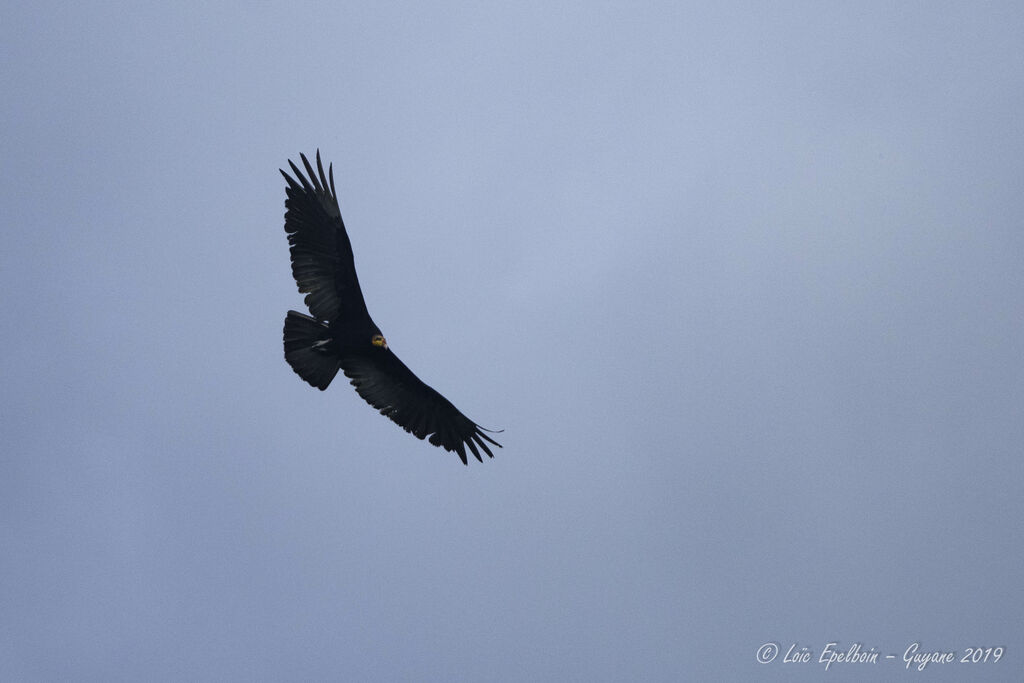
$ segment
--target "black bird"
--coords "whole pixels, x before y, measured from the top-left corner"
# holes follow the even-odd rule
[[[450,401],[422,381],[389,349],[383,334],[370,317],[357,279],[351,245],[341,216],[334,184],[332,164],[326,176],[317,150],[317,174],[305,156],[300,154],[307,176],[289,160],[295,178],[280,170],[287,182],[285,228],[289,241],[293,276],[312,316],[289,310],[284,325],[284,356],[294,371],[309,384],[324,391],[341,368],[362,399],[421,440],[429,436],[429,443],[457,453],[464,464],[468,464],[465,445],[481,463],[480,450],[494,458],[487,443],[502,446],[481,431],[487,431],[462,414]]]

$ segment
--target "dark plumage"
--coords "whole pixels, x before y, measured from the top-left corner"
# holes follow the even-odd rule
[[[293,276],[312,316],[289,310],[284,325],[285,360],[303,380],[323,391],[341,369],[361,397],[380,412],[418,438],[458,454],[464,464],[468,464],[465,446],[482,463],[480,450],[493,458],[488,443],[501,447],[438,392],[417,378],[388,347],[380,330],[370,317],[356,276],[352,248],[340,213],[331,165],[326,176],[317,151],[317,173],[304,155],[300,155],[306,171],[306,175],[289,160],[295,178],[280,170],[287,182],[285,226],[289,241]]]

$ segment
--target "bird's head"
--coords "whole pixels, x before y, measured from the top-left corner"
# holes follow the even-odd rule
[[[387,349],[388,347],[386,340],[382,334],[376,334],[372,336],[371,341],[372,345],[379,347],[383,349]]]

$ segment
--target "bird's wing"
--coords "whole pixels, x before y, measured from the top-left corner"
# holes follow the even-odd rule
[[[482,432],[482,428],[464,415],[446,398],[416,377],[413,372],[388,349],[374,348],[347,351],[342,355],[341,366],[344,373],[350,379],[358,394],[381,413],[420,439],[429,438],[430,443],[458,454],[464,464],[468,463],[465,446],[482,463],[480,450],[493,458],[488,442],[501,448],[501,445]]]
[[[332,321],[342,317],[368,314],[356,274],[351,245],[343,223],[334,186],[333,167],[329,165],[329,174],[325,175],[318,150],[316,157],[318,174],[314,170],[305,155],[300,155],[306,171],[306,176],[293,162],[288,162],[296,178],[281,170],[287,182],[286,195],[285,230],[288,234],[293,275],[300,291],[306,294],[305,302],[314,318],[321,321]]]

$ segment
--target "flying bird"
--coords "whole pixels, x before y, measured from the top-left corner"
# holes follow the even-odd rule
[[[285,228],[289,241],[292,273],[311,315],[291,310],[286,314],[283,337],[286,361],[303,380],[322,391],[328,387],[340,368],[363,399],[412,435],[457,454],[467,465],[466,447],[482,463],[481,451],[494,458],[488,444],[502,446],[483,432],[488,431],[465,416],[441,394],[420,380],[390,349],[382,333],[368,313],[355,270],[352,247],[341,216],[334,183],[332,164],[325,175],[318,149],[316,156],[317,173],[304,155],[300,155],[307,175],[289,160],[294,177],[280,170],[286,181]]]

